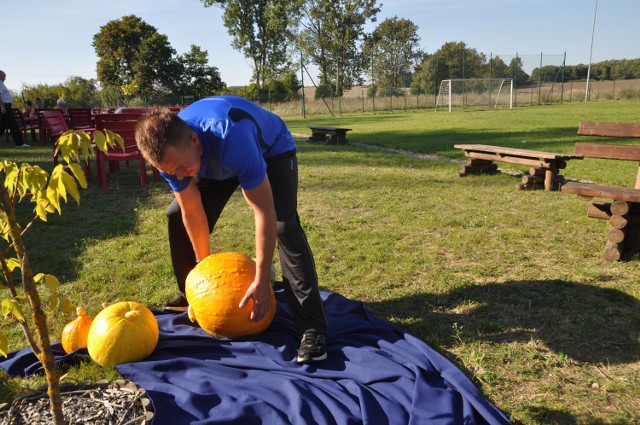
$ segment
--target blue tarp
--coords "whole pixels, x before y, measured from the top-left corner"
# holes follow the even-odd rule
[[[123,376],[146,389],[155,409],[154,425],[205,424],[337,424],[341,425],[352,424],[509,424],[507,418],[483,396],[457,367],[422,341],[374,315],[359,302],[349,300],[335,293],[323,292],[329,326],[328,345],[328,359],[316,365],[300,365],[295,360],[299,342],[281,286],[276,286],[278,310],[272,326],[263,334],[239,339],[223,340],[215,339],[190,322],[185,314],[155,312],[160,328],[160,339],[155,351],[144,361],[119,365],[117,369]],[[39,370],[39,363],[30,351],[23,350],[12,354],[0,366],[11,375],[28,375]],[[65,357],[58,344],[54,344],[58,361],[64,362],[87,353],[82,349]]]

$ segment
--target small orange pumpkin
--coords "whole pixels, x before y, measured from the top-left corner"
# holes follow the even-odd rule
[[[189,318],[193,321],[197,321],[201,328],[211,335],[218,337],[232,338],[264,332],[270,325],[275,315],[276,309],[275,293],[270,288],[270,303],[266,314],[261,320],[257,321],[249,319],[254,305],[251,299],[241,310],[238,306],[255,277],[256,265],[252,259],[242,254],[233,252],[228,252],[210,255],[198,264],[189,274],[186,280],[186,297],[189,303]]]
[[[155,348],[159,339],[159,330],[157,320],[151,311],[141,303],[129,301],[123,301],[108,306],[101,311],[94,319],[88,334],[87,346],[90,357],[97,363],[105,367],[112,367],[118,364],[143,360],[151,354]]]
[[[82,306],[76,308],[77,317],[72,321],[66,324],[62,332],[61,341],[64,351],[68,354],[78,349],[85,348],[87,347],[87,339],[90,327],[93,320],[91,317],[87,316],[86,310]]]

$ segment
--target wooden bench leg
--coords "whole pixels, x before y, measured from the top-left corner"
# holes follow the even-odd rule
[[[623,201],[615,200],[610,204],[610,226],[607,237],[607,241],[603,253],[603,259],[610,261],[619,261],[624,253],[625,249],[625,241],[629,225],[628,215],[630,211],[630,207],[629,203]]]
[[[489,174],[497,172],[497,165],[491,161],[473,158],[470,158],[467,163],[463,166],[458,174],[461,178],[469,174]]]
[[[326,142],[326,137],[325,133],[316,132],[312,132],[312,134],[309,138],[308,140],[310,141],[321,142]]]
[[[549,169],[538,167],[533,167],[529,169],[529,174],[522,177],[522,182],[516,186],[522,190],[539,190],[544,189],[549,190],[558,190],[564,180],[564,176],[557,174],[557,170],[556,170],[549,174]],[[550,185],[548,183],[548,178],[552,179]],[[546,188],[550,186],[550,189]]]

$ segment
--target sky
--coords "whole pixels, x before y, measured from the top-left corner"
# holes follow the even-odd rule
[[[395,17],[409,19],[418,26],[421,49],[432,54],[445,43],[462,41],[489,58],[499,56],[507,62],[517,54],[523,59],[526,72],[540,65],[561,65],[565,56],[567,65],[588,64],[591,54],[593,63],[609,59],[640,59],[640,0],[383,0],[377,22],[368,24],[366,30],[370,32],[384,19]],[[95,78],[97,57],[91,43],[94,36],[107,22],[134,14],[166,36],[178,54],[184,54],[193,43],[208,51],[210,65],[217,67],[224,82],[229,86],[247,85],[250,81],[252,72],[251,61],[230,47],[231,39],[222,22],[222,10],[217,7],[205,8],[200,0],[0,0],[0,40],[0,69],[8,74],[5,83],[10,90],[20,92],[23,85],[62,83],[72,75],[88,79]],[[594,15],[596,19],[593,33]]]

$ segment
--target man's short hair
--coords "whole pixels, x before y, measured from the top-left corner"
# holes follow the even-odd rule
[[[136,131],[135,136],[137,145],[144,157],[154,165],[160,164],[163,160],[164,153],[167,146],[171,146],[178,147],[188,142],[189,136],[193,133],[193,129],[175,113],[167,110],[156,110],[141,117],[136,126]]]

